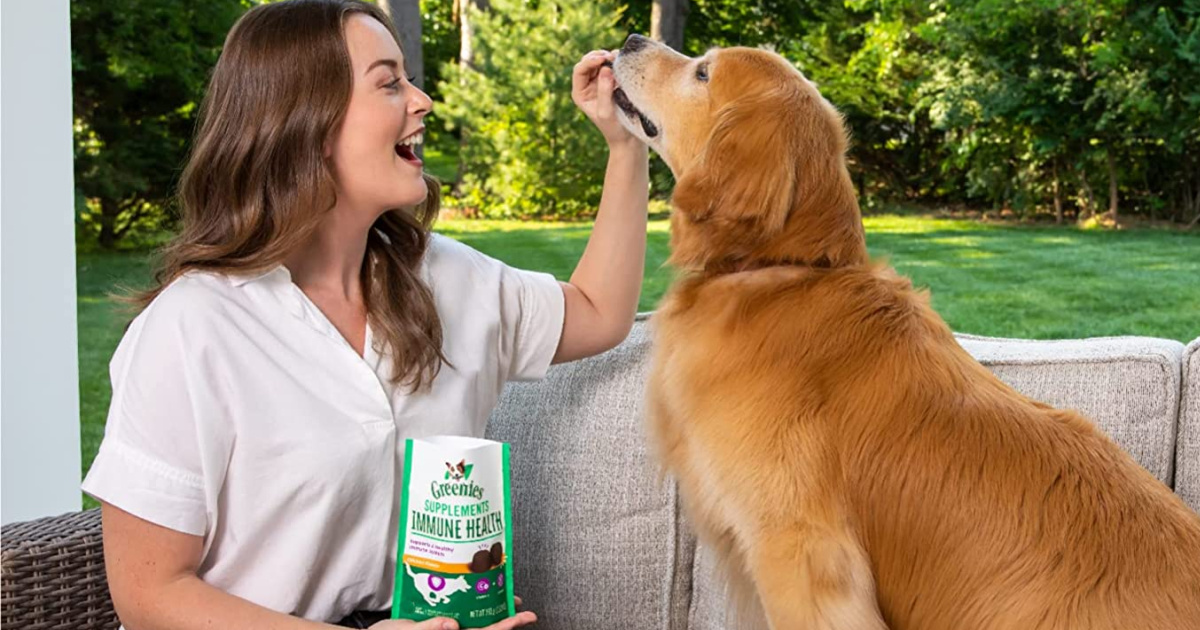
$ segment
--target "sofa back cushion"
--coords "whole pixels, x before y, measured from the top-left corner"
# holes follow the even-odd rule
[[[642,431],[642,400],[649,364],[649,335],[643,316],[623,345],[601,356],[552,368],[546,379],[535,383],[513,383],[507,388],[489,424],[488,437],[512,444],[514,590],[538,616],[541,630],[580,630],[628,627],[662,629],[680,628],[685,609],[671,610],[671,605],[687,606],[693,552],[691,535],[679,532],[675,485],[661,480],[650,464]]]

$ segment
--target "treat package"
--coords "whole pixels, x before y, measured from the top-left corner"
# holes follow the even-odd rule
[[[489,440],[451,436],[406,440],[399,523],[399,535],[392,612],[392,618],[418,620],[444,616],[457,620],[462,628],[481,628],[515,614],[510,556],[512,544],[509,445]]]

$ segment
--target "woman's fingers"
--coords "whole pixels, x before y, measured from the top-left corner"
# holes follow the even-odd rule
[[[417,622],[402,620],[385,620],[371,625],[370,630],[458,630],[459,626],[457,622],[451,619],[445,618],[435,618]]]
[[[536,615],[530,611],[525,611],[487,627],[485,630],[509,630],[530,624],[536,623],[537,619]]]
[[[614,56],[611,52],[603,50],[595,50],[588,53],[575,65],[572,78],[572,86],[573,92],[580,93],[590,86],[597,76],[597,71],[606,61],[610,61]]]
[[[599,71],[597,83],[597,116],[602,119],[607,119],[613,117],[613,100],[612,95],[615,88],[615,78],[611,67],[602,67]]]
[[[604,62],[605,58],[600,54],[595,52],[585,55],[583,59],[575,65],[572,78],[573,92],[581,92],[591,83],[595,75],[596,69]]]
[[[611,146],[613,142],[635,138],[632,134],[623,127],[616,113],[616,108],[613,102],[613,93],[617,87],[612,62],[617,58],[617,51],[596,50],[584,55],[574,68],[572,79],[572,100],[598,128]]]

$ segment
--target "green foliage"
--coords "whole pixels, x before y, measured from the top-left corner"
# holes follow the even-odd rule
[[[774,49],[796,65],[844,115],[853,140],[850,153],[850,167],[860,191],[869,203],[879,198],[946,200],[959,188],[958,174],[937,169],[945,156],[941,131],[933,129],[927,116],[916,115],[917,92],[931,56],[929,46],[913,31],[930,13],[928,2],[854,0],[840,4],[813,0],[692,0],[685,30],[685,52],[692,55],[703,54],[709,47],[747,46]],[[630,30],[649,29],[649,22],[632,19],[635,14],[649,16],[651,0],[631,0],[626,25]]]
[[[918,92],[927,73],[931,51],[916,29],[929,15],[929,3],[898,0],[887,2],[867,2],[859,0],[839,6],[815,3],[823,9],[812,12],[811,21],[796,28],[796,38],[783,40],[777,47],[780,53],[796,62],[799,68],[820,87],[822,94],[842,111],[851,135],[850,167],[861,194],[869,204],[879,199],[940,201],[953,196],[959,185],[956,174],[935,168],[947,158],[941,142],[942,136],[916,108]]]
[[[448,63],[442,66],[443,82],[438,86],[444,101],[439,109],[448,129],[459,132],[465,141],[460,157],[463,176],[457,196],[448,203],[460,205],[467,214],[495,217],[576,217],[594,214],[599,201],[607,152],[605,140],[571,100],[571,75],[574,64],[590,49],[620,44],[621,35],[614,25],[620,14],[602,2],[558,2],[547,0],[535,4],[519,0],[494,0],[489,12],[476,12],[475,70]]]
[[[228,29],[247,6],[239,0],[215,0],[199,3],[179,3],[172,0],[108,0],[71,3],[71,35],[75,127],[75,183],[81,200],[78,224],[81,234],[108,249],[137,230],[152,230],[161,225],[185,156],[196,106]]]
[[[434,102],[443,100],[438,85],[443,81],[442,68],[444,63],[458,58],[461,42],[461,30],[453,12],[455,0],[420,0],[420,8],[422,16],[422,48],[425,61],[425,82],[424,89]],[[443,128],[439,125],[432,123],[427,125],[426,141],[428,145],[446,145],[458,143],[454,138],[442,138]],[[435,108],[430,118],[438,118],[442,113],[439,109]]]
[[[696,56],[713,46],[765,46],[789,58],[844,115],[852,138],[848,160],[866,208],[897,201],[1004,207],[1023,215],[1061,207],[1066,218],[1085,218],[1119,205],[1120,213],[1187,222],[1200,215],[1200,0],[843,0],[691,0],[685,31],[685,52]],[[652,0],[616,0],[622,6],[579,0],[493,0],[491,11],[476,17],[476,68],[458,68],[461,29],[450,0],[421,0],[427,90],[437,103],[429,125],[430,164],[445,181],[460,180],[448,203],[462,206],[468,215],[564,217],[588,216],[598,204],[606,152],[602,139],[570,100],[570,70],[585,51],[619,47],[629,32],[649,33]],[[107,247],[158,232],[169,217],[169,200],[190,140],[196,104],[228,28],[252,0],[179,3],[166,0],[91,0],[71,4],[80,234]],[[653,159],[651,178],[658,196],[670,191],[673,181],[662,160]]]
[[[831,3],[814,0],[692,0],[687,22],[685,52],[698,55],[711,46],[766,46],[792,60],[844,114],[853,139],[849,157],[852,174],[868,206],[889,199],[1009,207],[1020,213],[1049,210],[1056,196],[1065,213],[1092,214],[1107,209],[1111,184],[1117,188],[1121,211],[1185,221],[1200,214],[1200,0],[1133,2],[1125,0],[859,0]],[[627,29],[649,29],[650,0],[631,0]]]
[[[937,10],[927,23],[926,38],[939,52],[922,92],[930,119],[943,131],[954,158],[948,166],[965,170],[969,181],[968,195],[991,203],[1028,210],[1051,199],[1056,178],[1073,191],[1062,200],[1090,213],[1098,211],[1101,199],[1114,206],[1109,189],[1116,188],[1119,198],[1152,215],[1170,204],[1179,220],[1200,211],[1200,175],[1197,158],[1200,136],[1200,1],[1131,3],[1125,0],[950,1],[933,3]]]

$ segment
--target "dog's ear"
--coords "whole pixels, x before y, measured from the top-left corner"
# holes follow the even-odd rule
[[[673,196],[673,206],[692,222],[751,223],[758,234],[767,237],[781,230],[796,199],[798,180],[798,152],[796,123],[788,108],[780,108],[777,94],[756,98],[742,98],[723,107],[705,145],[696,159],[681,175]]]

